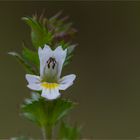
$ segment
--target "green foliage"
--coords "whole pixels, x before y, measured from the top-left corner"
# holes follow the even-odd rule
[[[32,17],[23,17],[22,20],[24,20],[27,25],[31,28],[31,39],[33,46],[35,49],[35,51],[31,50],[23,44],[23,49],[21,54],[19,54],[15,52],[9,52],[9,54],[15,57],[24,67],[27,73],[32,74],[39,75],[39,66],[40,68],[38,53],[38,47],[42,47],[46,44],[50,45],[53,49],[60,45],[65,49],[67,48],[67,54],[66,59],[64,63],[64,66],[68,65],[73,55],[74,50],[77,45],[72,42],[72,38],[76,32],[76,30],[72,27],[72,23],[67,22],[68,17],[61,17],[62,12],[60,12],[48,19],[46,18],[42,15],[39,17],[36,15]],[[32,97],[28,99],[27,98],[21,107],[22,113],[22,114],[25,118],[35,123],[42,128],[44,128],[49,138],[53,137],[51,136],[53,127],[57,124],[59,124],[58,122],[63,120],[64,117],[75,107],[75,103],[72,102],[72,101],[60,98],[52,101],[48,101],[42,97],[40,96],[40,92],[36,93],[32,93]],[[63,140],[77,140],[79,137],[80,132],[80,128],[78,128],[75,124],[75,127],[72,127],[67,124],[63,122],[62,121],[60,128],[59,134],[59,138]],[[10,140],[32,140],[25,137],[16,137],[18,138],[13,138]]]
[[[37,67],[39,67],[39,60],[38,53],[30,50],[27,48],[25,46],[22,52],[22,54],[24,59],[32,64],[33,64]]]
[[[32,67],[31,66],[25,58],[19,54],[15,52],[10,52],[7,54],[14,56],[24,67],[26,71],[27,72],[31,74],[36,74],[36,70]]]
[[[15,57],[24,67],[26,71],[27,72],[33,74],[39,74],[39,64],[40,66],[39,61],[38,52],[33,51],[29,49],[23,44],[23,48],[21,56],[19,53],[13,52],[11,52],[7,53]]]
[[[33,44],[36,49],[38,49],[38,47],[43,47],[45,43],[46,44],[51,44],[52,38],[53,40],[52,36],[53,37],[51,32],[48,32],[47,28],[44,27],[43,24],[42,24],[36,20],[36,17],[33,18],[29,17],[24,17],[22,18],[31,28],[31,39]]]
[[[70,44],[72,36],[75,34],[76,30],[73,28],[71,23],[66,23],[67,17],[60,18],[62,12],[60,12],[48,19],[43,17],[43,15],[39,16],[41,17],[33,16],[32,18],[30,17],[23,17],[22,19],[30,26],[31,30],[31,38],[33,46],[37,49],[39,48],[37,47],[43,47],[45,43],[46,44],[51,45],[52,48],[56,48],[57,46],[61,45],[64,49],[67,48],[67,55],[66,59],[64,63],[64,66],[68,65],[72,58],[74,49],[77,44]],[[39,74],[39,60],[38,53],[37,51],[33,51],[28,48],[23,44],[23,47],[22,54],[19,54],[15,52],[9,52],[9,54],[15,57],[24,67],[27,73],[34,74]]]
[[[22,108],[22,113],[24,117],[36,123],[40,126],[44,126],[46,123],[46,116],[44,108],[44,101],[41,99],[26,99],[24,104],[23,104],[21,108]],[[35,92],[34,94],[36,94]]]
[[[75,106],[75,103],[72,102],[68,100],[59,98],[53,101],[47,101],[38,94],[37,93],[33,93],[33,94],[37,94],[37,96],[30,99],[26,99],[24,104],[22,106],[22,112],[23,116],[32,121],[36,123],[40,126],[52,126],[54,125],[65,116],[66,116],[71,109]]]
[[[64,140],[76,140],[80,139],[80,134],[81,128],[76,125],[73,127],[68,124],[64,122],[61,122],[59,133],[59,139]]]
[[[43,44],[53,45],[53,48],[57,47],[57,44],[62,41],[64,41],[64,45],[70,42],[77,31],[71,26],[74,25],[70,22],[66,22],[68,18],[68,16],[64,17],[61,17],[62,13],[63,12],[60,12],[58,13],[52,17],[48,19],[49,18],[45,18],[43,14],[39,17],[36,15],[31,18],[32,17],[25,17],[21,18],[28,24],[31,29],[31,38],[33,46],[38,49],[38,47],[42,47],[45,45]]]
[[[75,45],[71,45],[68,47],[67,48],[67,55],[65,60],[64,65],[65,66],[69,64],[73,56],[73,53],[76,46],[76,43]]]

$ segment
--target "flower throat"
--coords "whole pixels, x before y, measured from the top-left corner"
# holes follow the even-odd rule
[[[50,70],[50,68],[54,69],[56,64],[56,62],[55,58],[51,57],[50,57],[47,62],[47,65]]]

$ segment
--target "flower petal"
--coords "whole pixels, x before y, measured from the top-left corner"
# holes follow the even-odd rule
[[[54,80],[55,82],[55,80],[60,78],[61,73],[63,64],[66,58],[67,50],[68,49],[63,50],[62,46],[58,46],[55,50],[53,50],[47,45],[45,45],[43,49],[41,48],[40,47],[38,51],[40,62],[40,73],[41,79],[44,79],[45,77],[45,80],[48,79]],[[48,62],[50,58],[51,59],[52,58],[54,58],[56,62],[56,65],[55,63],[53,64],[50,60],[50,62],[48,65],[47,60]]]
[[[57,77],[60,78],[61,73],[63,64],[66,58],[67,50],[68,49],[63,50],[62,46],[58,46],[54,51],[54,56],[58,64],[58,70]]]
[[[27,81],[28,81],[29,84],[36,84],[40,83],[40,77],[35,75],[27,74],[25,76]]]
[[[26,73],[26,77],[25,75],[27,81],[28,81],[29,84],[26,86],[32,90],[37,90],[38,91],[42,89],[40,79],[40,77],[35,75],[27,74]]]
[[[59,88],[60,90],[64,90],[71,86],[72,85],[74,80],[75,80],[76,76],[77,75],[72,74],[62,77],[59,81],[59,85],[60,83]]]
[[[42,90],[41,84],[28,84],[27,86],[29,89],[38,91]]]
[[[53,89],[49,89],[43,88],[41,96],[49,100],[53,100],[59,97],[60,95],[58,88]]]
[[[41,46],[38,50],[38,53],[40,61],[40,76],[43,77],[44,75],[44,73],[46,62],[53,54],[53,52],[49,46],[47,45],[46,44],[42,50]]]

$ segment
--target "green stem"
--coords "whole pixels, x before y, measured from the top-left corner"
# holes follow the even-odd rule
[[[43,127],[41,128],[42,132],[43,140],[47,140],[46,134],[46,130],[45,127]]]
[[[47,130],[47,139],[50,140],[52,139],[52,126],[48,126],[46,130]]]

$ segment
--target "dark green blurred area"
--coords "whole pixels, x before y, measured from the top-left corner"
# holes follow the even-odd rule
[[[77,48],[72,63],[65,70],[63,74],[76,73],[77,75],[77,79],[74,85],[69,90],[65,91],[66,97],[79,103],[78,107],[73,111],[70,118],[71,122],[78,122],[84,126],[82,136],[86,138],[91,138],[93,137],[98,139],[107,138],[105,139],[114,138],[123,139],[140,137],[140,2],[0,2],[0,85],[1,89],[0,94],[0,138],[7,138],[23,134],[38,138],[41,136],[39,129],[30,122],[19,116],[20,112],[20,105],[26,97],[30,95],[29,90],[26,88],[25,73],[23,69],[16,61],[13,57],[7,55],[7,51],[15,51],[20,52],[22,45],[22,41],[26,40],[30,46],[30,34],[29,29],[20,18],[26,16],[30,16],[35,13],[41,13],[45,8],[47,17],[53,16],[57,11],[64,10],[63,15],[70,15],[70,19],[75,23],[74,25],[78,30],[77,38],[75,40],[80,44]]]

